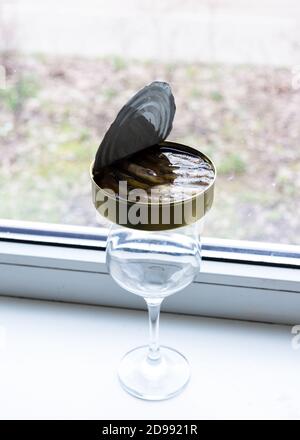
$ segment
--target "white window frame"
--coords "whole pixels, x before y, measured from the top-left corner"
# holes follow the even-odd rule
[[[0,295],[106,306],[145,309],[145,304],[142,298],[122,290],[109,276],[105,263],[105,247],[108,229],[36,223],[2,220],[0,224]],[[202,268],[194,283],[185,289],[166,299],[163,304],[163,310],[177,313],[287,324],[300,324],[300,247],[263,243],[203,238],[202,243]]]

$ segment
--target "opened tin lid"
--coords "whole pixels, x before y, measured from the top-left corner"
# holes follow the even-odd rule
[[[168,83],[156,81],[145,87],[135,94],[120,111],[112,124],[106,133],[101,143],[97,152],[94,164],[94,172],[98,171],[102,168],[111,164],[116,161],[131,155],[143,149],[164,141],[172,130],[173,121],[176,109],[174,97]]]

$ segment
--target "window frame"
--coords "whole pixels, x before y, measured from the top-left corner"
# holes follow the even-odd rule
[[[141,309],[145,308],[142,298],[124,291],[109,277],[105,263],[105,247],[108,229],[102,227],[98,228],[4,220],[0,220],[0,295],[108,306]],[[300,246],[282,245],[256,242],[216,239],[203,237],[202,242],[202,268],[194,283],[182,291],[166,299],[162,309],[169,312],[276,323],[293,324],[300,323]]]

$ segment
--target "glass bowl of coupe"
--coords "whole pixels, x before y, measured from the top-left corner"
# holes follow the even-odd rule
[[[201,259],[200,230],[201,221],[212,205],[216,172],[213,162],[198,149],[165,140],[171,131],[175,110],[175,103],[169,84],[162,82],[154,82],[137,93],[122,109],[104,137],[91,168],[93,201],[97,211],[111,223],[106,252],[107,267],[112,278],[123,288],[130,292],[143,297],[147,304],[149,314],[150,344],[133,349],[123,357],[118,370],[119,379],[124,389],[134,396],[148,400],[162,400],[176,395],[185,387],[190,377],[190,368],[186,358],[175,349],[160,345],[158,340],[160,307],[163,300],[192,283],[199,272]]]

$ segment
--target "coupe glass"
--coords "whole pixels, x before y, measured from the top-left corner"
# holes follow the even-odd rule
[[[109,271],[114,280],[123,288],[144,298],[147,304],[149,316],[150,337],[148,345],[135,348],[128,352],[121,361],[118,372],[120,381],[125,390],[136,397],[148,400],[163,400],[174,396],[180,392],[188,382],[190,377],[190,369],[187,359],[175,349],[159,345],[159,318],[162,301],[168,296],[188,286],[199,272],[201,255],[200,251],[199,226],[199,221],[190,225],[171,230],[152,232],[132,229],[117,225],[113,225],[108,238],[106,258]]]

